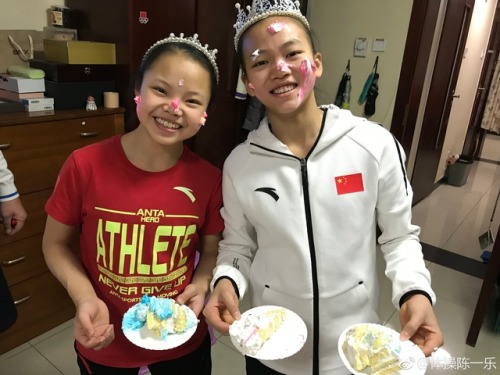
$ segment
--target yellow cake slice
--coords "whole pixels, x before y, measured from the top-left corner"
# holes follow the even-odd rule
[[[250,355],[255,355],[262,347],[276,332],[280,328],[286,317],[286,311],[282,308],[275,308],[262,313],[250,313],[244,318],[233,323],[230,328],[230,333],[236,340],[243,353]]]

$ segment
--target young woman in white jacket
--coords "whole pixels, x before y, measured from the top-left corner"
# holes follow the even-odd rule
[[[250,133],[246,142],[236,147],[225,162],[223,173],[223,215],[225,228],[212,284],[213,292],[204,311],[207,321],[219,331],[227,335],[230,324],[240,317],[238,301],[248,290],[252,306],[279,305],[294,311],[305,321],[308,331],[307,342],[298,353],[288,358],[263,362],[246,356],[247,374],[285,374],[290,375],[349,374],[338,356],[337,341],[343,329],[354,323],[379,321],[377,316],[378,284],[376,270],[376,240],[386,263],[386,275],[392,282],[392,302],[400,310],[401,338],[413,340],[428,355],[444,342],[432,305],[436,299],[430,285],[430,275],[425,266],[418,236],[420,228],[411,224],[412,191],[405,172],[403,149],[386,129],[333,105],[318,107],[313,90],[315,79],[321,76],[323,67],[321,56],[314,48],[307,22],[294,2],[282,0],[262,15],[253,9],[249,14],[239,12],[236,26],[235,46],[241,58],[247,92],[265,105],[267,115],[258,128]],[[377,239],[377,226],[381,232]]]

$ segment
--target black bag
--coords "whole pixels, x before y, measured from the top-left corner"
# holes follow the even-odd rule
[[[364,112],[366,116],[370,116],[374,114],[376,110],[376,99],[378,95],[378,84],[379,74],[375,73],[367,94],[366,99],[364,110]]]
[[[3,274],[2,269],[0,265],[0,333],[3,332],[12,326],[15,322],[17,318],[17,311],[11,294],[6,280]]]
[[[348,60],[348,65],[347,63],[346,69],[343,75],[339,84],[336,96],[334,103],[336,106],[341,107],[344,101],[345,94],[347,87],[347,85],[350,80],[350,60]]]

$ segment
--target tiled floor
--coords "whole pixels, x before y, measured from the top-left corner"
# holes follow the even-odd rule
[[[461,187],[442,185],[414,207],[414,222],[422,227],[421,240],[426,243],[478,260],[482,252],[478,240],[479,235],[488,229],[495,199],[500,188],[500,166],[483,162],[475,162],[469,176],[468,183]],[[494,302],[493,298],[475,347],[468,346],[465,342],[482,280],[453,270],[444,266],[428,262],[438,300],[435,308],[446,340],[444,348],[448,350],[455,361],[448,370],[429,370],[426,374],[500,374],[500,357],[498,349],[500,345],[500,333],[494,333],[492,328],[495,315]],[[40,375],[78,375],[72,344],[71,320],[70,321],[23,345],[0,356],[0,374],[5,375],[35,374]],[[213,375],[244,375],[243,358],[232,346],[227,337],[219,337],[213,348]],[[384,322],[394,327],[399,327],[398,316],[389,301],[390,287],[388,280],[381,277],[380,315]],[[491,228],[497,229],[500,223],[500,212],[498,212]],[[497,368],[485,369],[488,357]],[[382,275],[383,262],[379,262],[379,269]]]

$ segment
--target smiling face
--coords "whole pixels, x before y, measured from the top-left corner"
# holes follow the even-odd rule
[[[249,94],[258,98],[265,106],[268,112],[279,113],[292,113],[300,108],[305,103],[316,105],[312,93],[316,78],[320,77],[322,72],[321,55],[313,52],[313,48],[306,31],[300,22],[292,18],[278,17],[271,17],[259,22],[250,28],[243,36],[242,47],[243,61],[246,73],[244,78]]]
[[[169,52],[161,54],[144,74],[140,87],[135,93],[142,98],[136,109],[140,123],[154,140],[163,145],[170,145],[179,143],[195,135],[201,127],[211,96],[211,80],[210,73],[198,62],[181,52]]]

